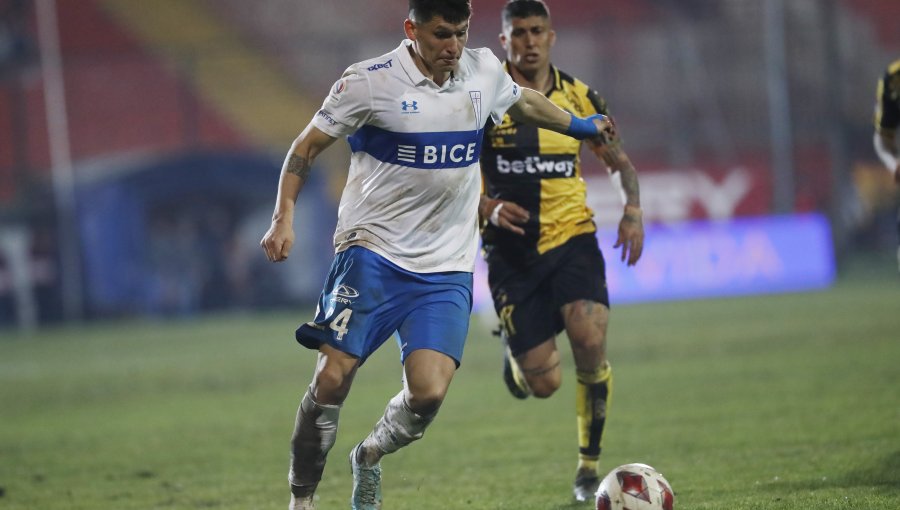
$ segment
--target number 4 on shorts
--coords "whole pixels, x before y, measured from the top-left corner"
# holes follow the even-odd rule
[[[347,307],[346,309],[342,310],[329,325],[330,329],[338,333],[337,334],[336,338],[339,342],[348,331],[348,324],[353,311]]]

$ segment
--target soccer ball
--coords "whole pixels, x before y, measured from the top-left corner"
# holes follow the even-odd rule
[[[674,504],[674,493],[668,481],[657,471],[649,465],[637,463],[633,463],[620,466],[612,470],[601,482],[596,495],[596,510],[673,510]]]

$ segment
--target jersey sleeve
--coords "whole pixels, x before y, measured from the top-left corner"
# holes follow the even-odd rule
[[[896,130],[900,124],[900,60],[890,67],[881,80],[878,81],[877,88],[874,121],[876,131],[880,132],[884,130],[889,131]]]
[[[320,109],[313,118],[313,125],[325,133],[336,138],[343,137],[351,135],[367,121],[371,112],[372,99],[368,79],[354,67],[350,67],[343,74],[339,80],[335,83]]]
[[[491,118],[496,124],[500,124],[506,111],[521,98],[521,87],[515,83],[503,67],[499,60],[491,52],[488,59],[490,63],[490,72],[494,73],[496,86],[494,102],[490,111]]]
[[[607,103],[605,99],[599,96],[596,90],[588,88],[584,100],[588,104],[584,106],[589,106],[588,111],[593,110],[593,113],[610,116]]]

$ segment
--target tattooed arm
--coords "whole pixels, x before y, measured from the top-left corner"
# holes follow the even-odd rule
[[[310,124],[293,143],[286,157],[282,168],[271,226],[264,236],[260,243],[268,259],[273,262],[278,262],[286,259],[294,243],[293,221],[295,204],[299,193],[307,180],[315,157],[336,140]]]
[[[625,152],[617,132],[613,129],[602,143],[591,141],[589,145],[598,158],[604,162],[613,177],[618,177],[618,182],[624,195],[625,202],[623,214],[618,227],[618,237],[614,248],[622,247],[621,260],[627,260],[629,266],[636,264],[642,254],[644,238],[644,231],[642,221],[642,212],[640,200],[640,190],[637,173],[628,156]]]

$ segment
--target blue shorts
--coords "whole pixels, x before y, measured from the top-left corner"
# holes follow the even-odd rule
[[[318,349],[322,342],[360,359],[360,365],[392,335],[397,331],[402,363],[413,350],[430,349],[446,354],[460,365],[472,307],[472,272],[414,273],[401,268],[375,253],[362,247],[354,246],[336,255],[319,300],[314,320],[299,327],[296,331],[296,340],[307,348]]]

